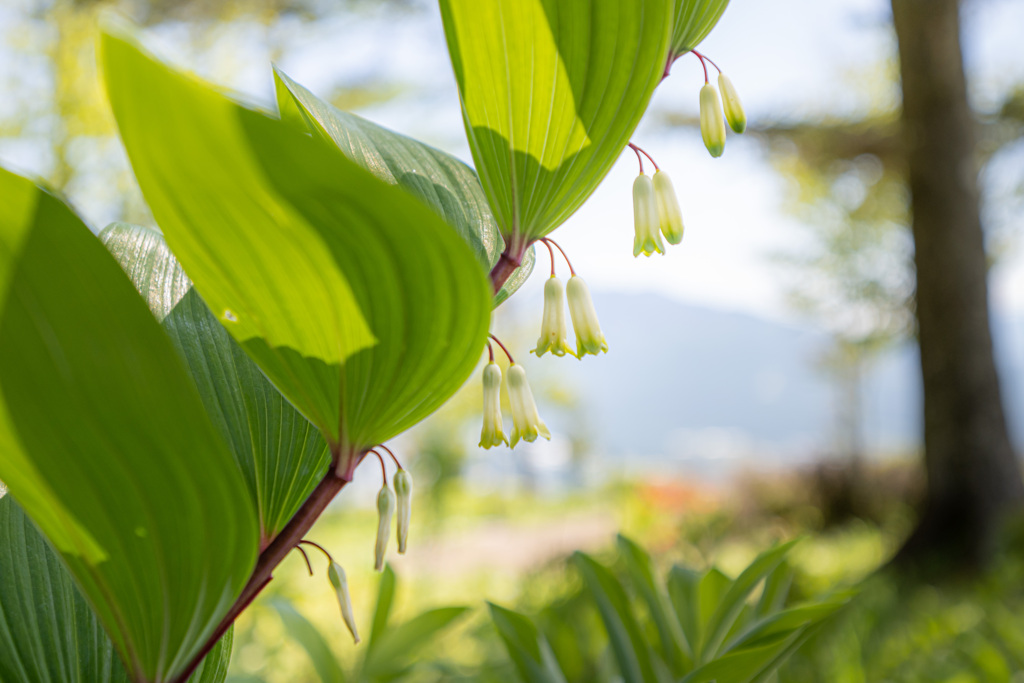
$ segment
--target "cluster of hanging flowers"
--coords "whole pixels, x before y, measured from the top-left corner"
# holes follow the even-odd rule
[[[389,487],[384,458],[376,448],[369,449],[366,454],[374,453],[380,461],[383,483],[376,500],[378,515],[378,525],[374,550],[374,566],[376,571],[382,571],[389,542],[392,518],[396,519],[396,532],[399,555],[406,552],[411,517],[412,479],[391,450],[380,444],[381,449],[388,453],[394,461],[397,469],[393,477],[394,491]],[[304,557],[311,577],[314,571],[308,556],[302,546],[307,545],[320,550],[328,559],[328,579],[335,593],[343,621],[350,632],[356,645],[360,642],[345,570],[326,549],[314,542],[303,538],[296,547]]]
[[[588,354],[607,353],[608,345],[600,326],[590,293],[584,280],[578,276],[562,247],[549,238],[541,238],[540,242],[547,247],[551,261],[551,272],[544,288],[544,303],[540,335],[533,353],[539,357],[549,352],[557,357],[570,356],[581,359]],[[502,373],[500,367],[495,363],[493,346],[488,341],[489,359],[483,370],[483,423],[479,446],[488,449],[503,443],[514,448],[520,441],[533,442],[539,437],[551,440],[550,431],[540,416],[523,367],[515,362],[505,345],[492,334],[490,338],[500,346],[510,363],[506,378],[513,423],[513,428],[509,437],[505,437],[501,409],[501,391]],[[555,247],[560,251],[570,270],[570,278],[565,286],[556,273]],[[575,352],[569,345],[565,311],[567,303],[576,338]]]

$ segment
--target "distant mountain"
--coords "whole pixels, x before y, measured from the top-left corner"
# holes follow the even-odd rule
[[[594,299],[611,349],[608,354],[577,362],[570,359],[533,360],[536,374],[555,369],[579,390],[592,440],[609,456],[667,456],[680,459],[749,458],[796,459],[829,453],[834,436],[836,391],[816,365],[830,340],[823,334],[742,314],[690,306],[658,295],[597,292]],[[920,388],[916,348],[911,343],[882,356],[867,375],[863,400],[866,442],[872,450],[904,450],[915,447],[920,441]],[[1024,448],[1024,319],[997,320],[994,328],[1008,415],[1018,446]]]

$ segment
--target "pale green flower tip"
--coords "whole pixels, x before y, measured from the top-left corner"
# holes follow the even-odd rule
[[[385,484],[378,493],[377,506],[379,517],[377,536],[375,546],[375,570],[379,572],[383,570],[386,549],[390,535],[391,520],[396,506],[396,498],[394,492]]]
[[[576,358],[581,359],[588,353],[595,355],[600,351],[607,351],[607,343],[600,327],[590,294],[585,282],[580,278],[574,277],[569,280],[567,291],[570,310],[576,334],[577,347]]]
[[[354,617],[351,600],[348,588],[347,578],[343,568],[336,562],[332,560],[328,572],[329,579],[335,591],[343,621],[353,637],[354,644],[358,644],[360,640]]]
[[[657,203],[661,233],[669,244],[675,245],[680,243],[683,238],[684,228],[681,211],[673,185],[667,173],[659,170],[654,174],[653,181]]]
[[[717,90],[712,84],[706,83],[700,91],[700,123],[703,141],[712,157],[720,157],[725,149],[726,131],[722,108]]]
[[[400,555],[406,552],[409,529],[411,522],[411,508],[413,484],[411,475],[404,469],[400,469],[394,474],[393,483],[397,499],[396,507],[398,551]]]
[[[567,327],[565,317],[565,289],[560,279],[553,274],[545,284],[544,293],[544,304],[541,330],[536,349],[531,351],[539,357],[549,351],[554,355],[560,357],[565,355],[568,350],[566,341],[567,333]]]
[[[746,116],[739,95],[731,81],[728,77],[720,73],[718,78],[719,86],[722,92],[722,96],[725,118],[734,132],[741,134],[745,131],[747,123]]]
[[[660,239],[658,220],[658,208],[653,181],[645,175],[641,174],[634,182],[633,189],[635,238],[634,243],[634,258],[641,253],[649,255],[655,251],[663,252]]]
[[[539,416],[535,402],[527,380],[525,371],[520,365],[513,365],[508,370],[507,377],[510,403],[512,407],[513,419],[513,427],[510,440],[510,447],[514,448],[520,440],[531,442],[535,440],[538,434],[548,431]]]
[[[492,361],[485,367],[483,375],[483,423],[479,447],[486,449],[508,442],[504,434],[500,405],[501,369]]]

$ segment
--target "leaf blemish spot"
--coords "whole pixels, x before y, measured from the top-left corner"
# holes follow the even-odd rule
[[[237,322],[238,319],[234,312],[229,309],[225,309],[223,316],[224,319],[230,322]]]

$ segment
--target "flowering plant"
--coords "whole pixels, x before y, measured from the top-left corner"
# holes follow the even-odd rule
[[[25,178],[0,169],[0,477],[63,559],[51,582],[69,573],[89,616],[82,628],[97,637],[61,641],[62,657],[40,651],[41,661],[96,661],[92,641],[133,681],[222,680],[232,622],[272,579],[275,567],[292,551],[315,546],[329,559],[327,577],[354,639],[358,640],[346,575],[338,558],[306,537],[312,525],[366,459],[378,459],[383,475],[373,565],[382,570],[395,520],[400,553],[410,538],[412,479],[386,443],[433,412],[460,387],[478,364],[488,341],[491,311],[516,291],[532,270],[536,242],[546,245],[552,266],[536,353],[581,358],[610,351],[590,293],[562,251],[571,275],[564,288],[556,273],[554,231],[589,197],[628,145],[638,156],[635,254],[660,252],[683,237],[682,215],[669,177],[630,138],[674,60],[694,50],[725,9],[726,0],[639,0],[632,3],[441,0],[440,7],[476,171],[454,157],[334,108],[276,70],[277,114],[255,111],[151,55],[131,28],[111,21],[101,37],[100,69],[125,150],[160,231],[120,223],[105,228],[98,241],[68,205]],[[513,428],[506,439],[500,407],[501,371],[493,361],[484,367],[483,448],[550,437],[521,366],[512,362],[506,376]],[[712,155],[721,154],[724,130],[718,96],[709,82],[700,95],[703,135]],[[32,617],[0,646],[0,655],[48,639],[36,632],[48,619]],[[723,75],[724,116],[738,133],[746,125],[736,92]],[[567,304],[576,339],[575,353],[568,344]],[[643,153],[655,167],[653,180],[643,174]]]

